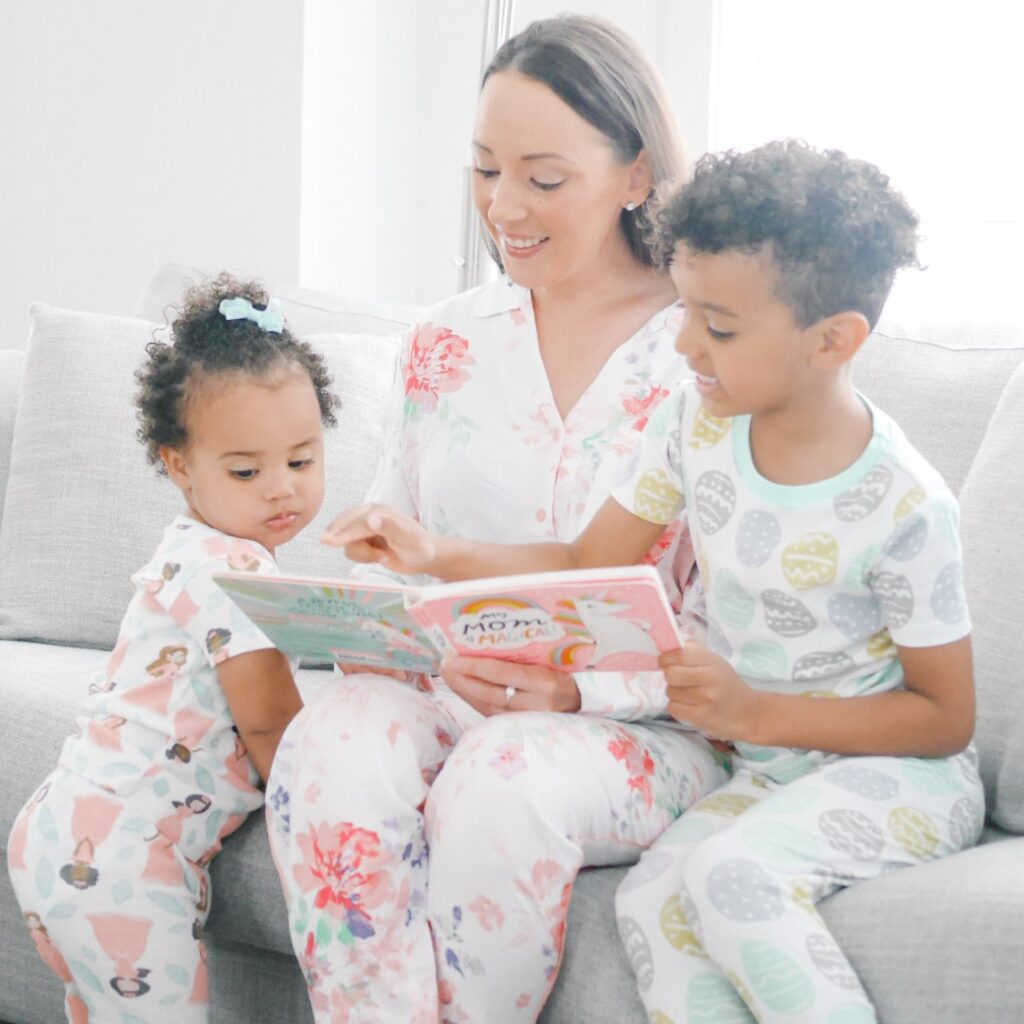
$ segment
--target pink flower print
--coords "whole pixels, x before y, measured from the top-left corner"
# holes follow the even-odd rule
[[[434,328],[432,324],[427,323],[418,327],[413,335],[408,362],[404,367],[406,398],[427,412],[433,412],[437,407],[439,394],[456,392],[471,376],[463,367],[475,364],[475,360],[468,354],[469,342],[445,327]]]
[[[510,311],[510,317],[514,326],[523,326],[526,322],[526,316],[525,312],[522,308],[516,307]]]
[[[304,863],[293,868],[293,876],[304,892],[316,891],[314,906],[344,920],[353,938],[368,938],[376,934],[369,911],[394,898],[394,887],[387,870],[391,857],[381,846],[377,833],[345,823],[335,827],[324,823],[297,837]]]
[[[489,762],[502,778],[510,779],[526,770],[527,764],[523,754],[523,744],[516,742],[507,742],[498,747]]]
[[[666,553],[670,549],[683,528],[680,521],[677,519],[672,521],[662,533],[659,538],[643,558],[643,564],[658,565]]]
[[[654,772],[655,764],[649,752],[640,747],[634,737],[622,730],[618,739],[609,741],[608,749],[616,759],[622,761],[629,775],[628,787],[640,793],[646,807],[651,808],[653,800],[650,779]]]
[[[642,431],[646,426],[653,411],[670,393],[668,389],[655,385],[651,385],[648,390],[627,398],[623,402],[623,410],[628,414],[634,417],[633,430]]]
[[[523,443],[528,446],[540,445],[545,443],[555,445],[560,444],[562,439],[562,420],[555,406],[550,403],[541,403],[530,413],[527,424],[520,424],[516,423],[512,425],[513,431],[521,435]]]
[[[468,905],[468,909],[475,913],[482,928],[489,931],[502,928],[505,920],[503,912],[499,905],[485,896],[480,896]]]
[[[516,881],[516,887],[533,903],[542,911],[550,923],[550,932],[552,943],[551,953],[556,965],[563,945],[567,912],[571,895],[572,877],[558,862],[551,860],[541,860],[534,864],[528,882]]]

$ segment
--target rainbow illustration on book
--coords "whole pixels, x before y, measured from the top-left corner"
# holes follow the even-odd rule
[[[650,633],[651,622],[625,615],[632,612],[634,606],[596,593],[556,601],[549,610],[535,600],[513,595],[494,595],[453,604],[451,611],[450,642],[461,652],[537,662],[538,647],[548,650],[547,659],[552,666],[567,671],[591,668],[616,669],[623,655],[632,660],[638,655],[648,654],[656,661],[659,651]]]

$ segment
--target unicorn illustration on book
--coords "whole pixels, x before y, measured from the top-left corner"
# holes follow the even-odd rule
[[[590,667],[602,667],[605,661],[617,655],[641,653],[658,657],[658,648],[650,635],[651,623],[638,619],[622,618],[620,614],[631,611],[631,605],[599,596],[576,598],[573,603],[583,625],[595,641],[596,647],[590,659]]]

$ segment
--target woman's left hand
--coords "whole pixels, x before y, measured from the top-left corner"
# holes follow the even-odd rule
[[[519,664],[495,659],[452,656],[443,661],[441,674],[450,688],[483,715],[487,716],[510,711],[543,711],[574,712],[579,710],[581,705],[580,693],[572,675],[541,666]]]
[[[679,721],[692,725],[708,736],[724,740],[741,740],[755,742],[756,726],[760,704],[760,693],[747,685],[726,660],[696,641],[687,641],[682,648],[663,654],[658,661],[665,675],[668,695],[668,712]]]

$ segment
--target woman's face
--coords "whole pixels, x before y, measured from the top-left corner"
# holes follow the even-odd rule
[[[474,136],[474,203],[498,250],[507,273],[516,283],[532,289],[549,287],[620,264],[630,252],[618,224],[625,203],[644,199],[649,187],[643,159],[624,165],[616,158],[609,140],[543,84],[510,69],[491,75],[480,94]]]

